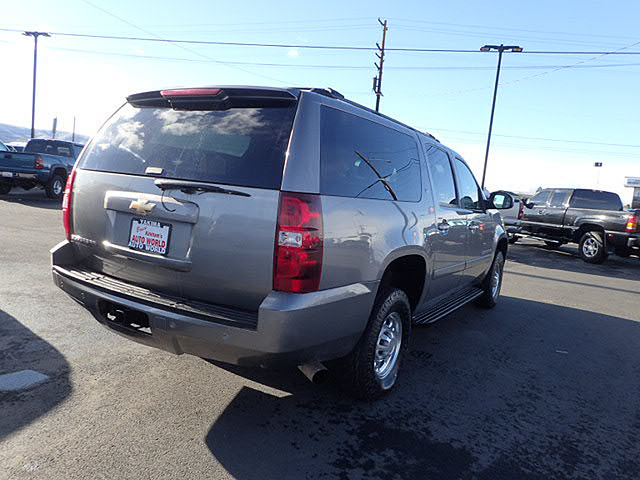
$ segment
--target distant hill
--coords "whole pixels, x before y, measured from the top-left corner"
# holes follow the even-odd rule
[[[6,143],[16,141],[28,141],[30,138],[31,129],[29,128],[0,123],[0,140]],[[51,138],[51,130],[35,129],[35,138]],[[56,139],[71,141],[72,136],[72,132],[56,131]],[[86,143],[89,139],[89,137],[75,133],[75,142]]]

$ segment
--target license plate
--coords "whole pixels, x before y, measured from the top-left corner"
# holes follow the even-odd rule
[[[133,218],[131,224],[128,246],[133,249],[162,255],[166,255],[169,243],[171,229],[171,225],[151,220],[139,218]]]
[[[4,177],[13,177],[13,172],[6,172],[2,171],[4,172],[0,172],[1,176]]]

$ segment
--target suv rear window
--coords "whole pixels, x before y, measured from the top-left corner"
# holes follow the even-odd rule
[[[417,143],[412,137],[393,129],[342,111],[323,106],[321,110],[321,172],[320,187],[321,194],[352,197],[394,200],[390,188],[399,201],[419,201],[421,197],[421,176]]]
[[[146,175],[150,166],[157,173],[153,176],[244,186],[275,189],[280,188],[286,151],[296,107],[234,108],[221,111],[196,111],[174,110],[170,108],[138,108],[126,103],[100,130],[83,156],[80,168],[114,173]]]
[[[610,192],[587,190],[575,190],[569,206],[573,208],[594,209],[620,211],[623,210],[622,202],[617,194]]]

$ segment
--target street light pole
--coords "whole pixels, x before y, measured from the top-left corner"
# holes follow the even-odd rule
[[[34,52],[33,75],[32,107],[31,134],[31,138],[34,138],[35,134],[34,126],[35,120],[35,112],[36,90],[36,82],[37,60],[37,50],[38,38],[39,36],[50,37],[48,33],[43,32],[29,31],[25,31],[22,35],[28,36],[32,36],[34,39]]]
[[[522,48],[518,46],[506,46],[502,44],[498,46],[494,45],[485,45],[479,50],[486,52],[494,50],[498,50],[498,61],[494,89],[491,113],[486,149],[483,171],[481,186],[484,189],[488,159],[492,130],[496,101],[502,57],[503,51],[523,52]]]

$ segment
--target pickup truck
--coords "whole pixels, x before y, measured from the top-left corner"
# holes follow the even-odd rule
[[[20,153],[6,151],[0,152],[0,194],[5,195],[9,193],[12,188],[17,186],[27,189],[38,187],[43,188],[49,198],[58,199],[62,198],[67,178],[71,172],[76,160],[84,145],[78,143],[58,140],[40,139],[31,139],[26,145],[24,151]]]
[[[578,243],[580,257],[585,261],[591,263],[602,263],[611,252],[623,256],[640,253],[640,210],[625,211],[620,196],[611,192],[583,189],[558,188],[541,190],[526,203],[520,222],[521,233],[544,240],[549,248],[556,248],[569,242]]]

